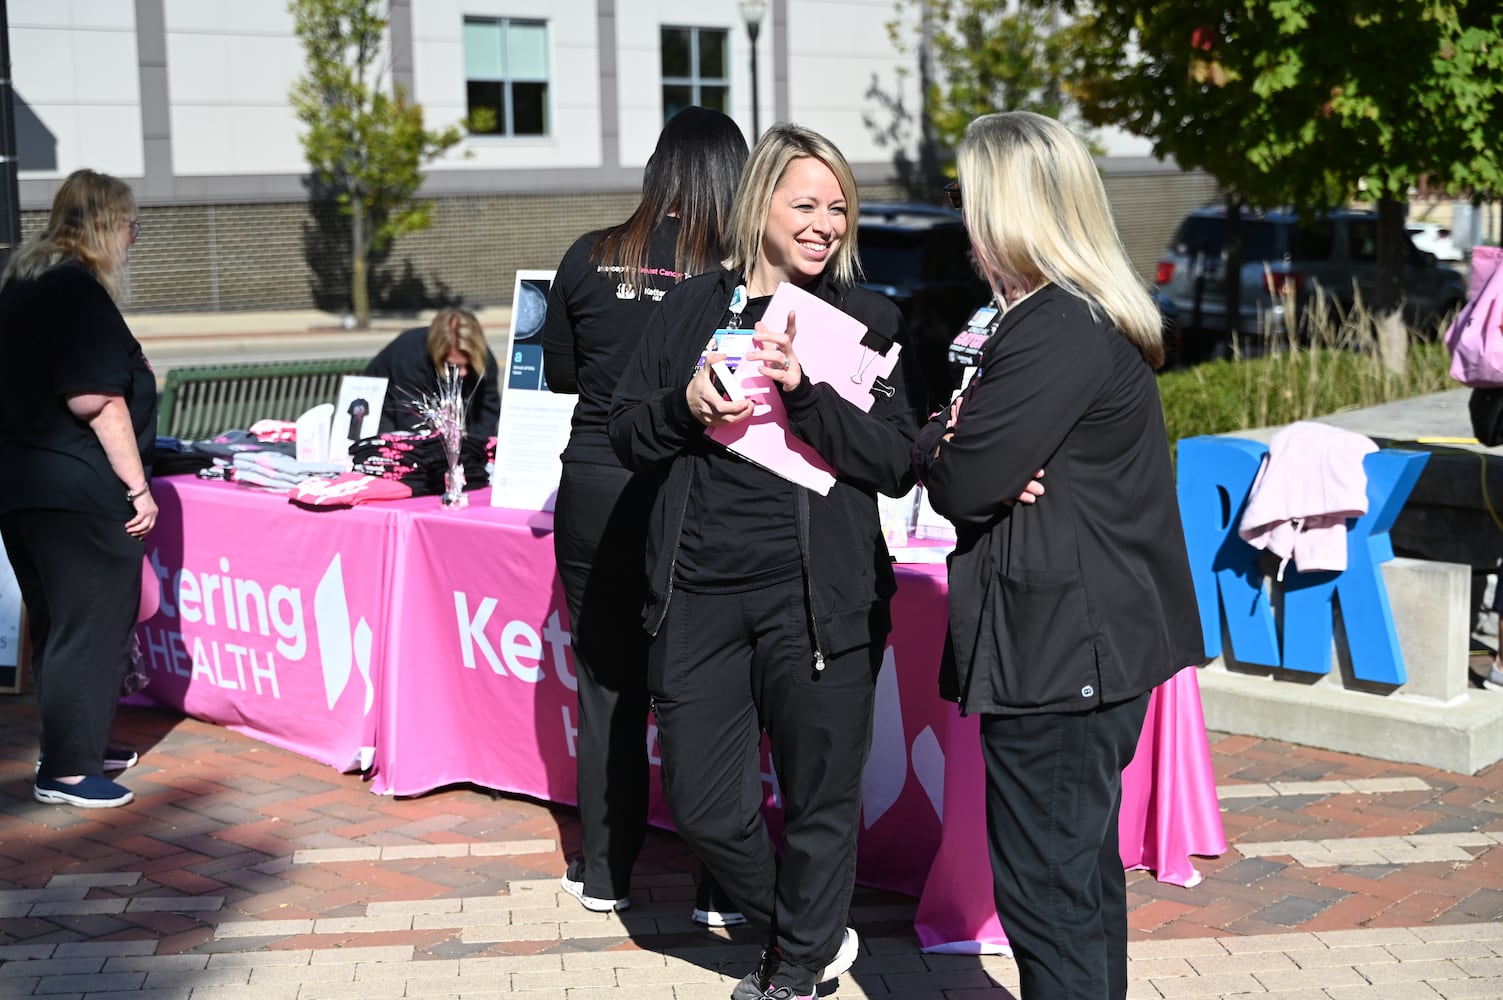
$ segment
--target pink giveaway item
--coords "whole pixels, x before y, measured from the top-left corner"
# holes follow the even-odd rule
[[[868,327],[833,305],[785,281],[778,286],[760,323],[772,330],[786,330],[789,313],[794,313],[797,334],[794,349],[806,378],[830,385],[841,397],[864,411],[870,411],[875,393],[895,391],[884,381],[891,375],[902,348],[894,343],[883,353],[862,343]],[[811,447],[789,431],[786,411],[775,382],[750,365],[736,373],[742,392],[756,403],[752,416],[735,424],[710,429],[709,435],[728,450],[791,481],[826,496],[838,472]]]
[[[1457,315],[1446,335],[1445,342],[1452,356],[1450,376],[1465,385],[1475,388],[1503,388],[1503,248],[1478,245],[1472,252],[1471,292],[1467,303]]]

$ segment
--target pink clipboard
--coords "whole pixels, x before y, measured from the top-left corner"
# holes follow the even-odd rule
[[[788,312],[794,312],[797,333],[793,348],[807,379],[828,384],[844,399],[866,412],[875,400],[871,391],[876,380],[890,375],[899,357],[900,345],[892,344],[884,355],[861,344],[868,327],[836,307],[786,282],[779,284],[761,322],[772,330],[786,330]],[[760,373],[754,364],[737,373],[744,392],[756,403],[752,416],[736,424],[709,430],[710,437],[735,454],[797,484],[827,495],[835,480],[835,469],[813,449],[788,430],[787,415],[775,382]]]

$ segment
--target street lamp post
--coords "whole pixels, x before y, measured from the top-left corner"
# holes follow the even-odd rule
[[[759,108],[759,82],[757,45],[761,24],[767,8],[767,0],[739,0],[738,9],[746,25],[750,44],[751,96],[752,138],[753,144],[760,135]]]
[[[8,15],[6,0],[0,0],[0,269],[4,266],[20,242],[20,207],[18,193],[18,161],[14,123],[14,105],[8,31]]]

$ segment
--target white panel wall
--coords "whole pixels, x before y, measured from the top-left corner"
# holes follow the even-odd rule
[[[40,135],[23,126],[17,141],[40,143],[43,148],[21,149],[23,168],[38,156],[55,163],[55,168],[21,170],[20,177],[28,179],[59,178],[83,166],[128,178],[141,176],[144,170],[139,71],[133,0],[9,0],[7,11],[13,83],[19,121],[30,112],[41,125]]]
[[[414,97],[422,104],[430,127],[458,122],[467,114],[463,46],[464,17],[513,17],[548,21],[549,47],[549,137],[471,136],[430,170],[464,170],[512,168],[598,167],[602,161],[597,12],[595,0],[422,0],[415,0],[412,8]]]
[[[617,5],[618,81],[621,161],[624,166],[644,167],[654,147],[663,123],[661,41],[660,28],[666,26],[726,29],[730,34],[730,79],[732,115],[751,139],[750,41],[735,0],[700,0],[691,4],[678,0],[620,0]],[[763,129],[776,117],[773,99],[773,47],[775,43],[770,2],[757,43],[759,58],[759,120]]]
[[[898,15],[893,0],[796,0],[788,3],[790,118],[831,138],[851,163],[891,162],[896,150],[878,140],[878,131],[890,128],[894,115],[867,92],[875,85],[883,93],[899,97],[910,116],[919,111],[915,56],[900,54],[889,37],[886,25]],[[918,136],[916,120],[907,125],[904,143],[911,158],[915,153]],[[901,66],[915,67],[905,78],[897,74]]]
[[[283,3],[266,0],[164,0],[174,172],[179,176],[297,174],[307,171],[298,137],[300,128],[287,97],[294,81],[304,70],[303,52],[293,32],[293,19]]]

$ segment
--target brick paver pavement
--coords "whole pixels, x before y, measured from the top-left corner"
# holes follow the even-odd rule
[[[543,1000],[722,1000],[759,952],[755,933],[702,930],[688,921],[696,865],[675,836],[653,832],[639,864],[632,909],[618,916],[588,914],[556,890],[564,856],[578,844],[573,811],[460,786],[409,800],[374,796],[362,781],[221,728],[150,709],[123,709],[116,737],[142,751],[142,761],[123,778],[138,797],[128,808],[86,812],[32,801],[34,708],[25,696],[0,699],[0,995],[127,1000],[327,1000],[402,997]],[[1129,874],[1132,937],[1131,998],[1256,997],[1271,1000],[1503,997],[1503,767],[1466,776],[1244,737],[1211,734],[1230,851],[1198,863],[1205,880],[1191,889],[1162,884],[1142,872]],[[852,912],[863,950],[852,972],[822,989],[841,998],[1015,998],[1016,972],[1006,957],[922,956],[911,930],[913,899],[861,889]]]

